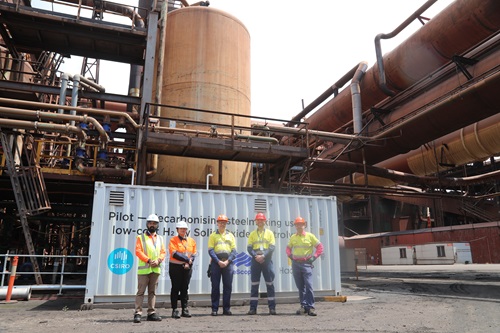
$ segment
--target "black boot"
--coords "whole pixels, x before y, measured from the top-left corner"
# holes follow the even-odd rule
[[[187,308],[183,308],[182,311],[182,317],[188,317],[188,318],[192,317],[188,309]]]
[[[179,319],[180,317],[180,315],[178,309],[173,309],[172,312],[172,318]]]

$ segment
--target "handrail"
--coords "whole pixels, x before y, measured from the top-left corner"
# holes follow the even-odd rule
[[[41,290],[52,290],[57,289],[59,290],[58,294],[61,295],[63,289],[84,289],[86,285],[63,285],[65,275],[87,275],[87,272],[65,272],[66,261],[69,259],[88,259],[90,257],[86,255],[35,255],[11,254],[7,253],[5,254],[0,254],[0,258],[4,258],[0,273],[1,277],[0,287],[4,287],[5,276],[11,274],[7,269],[7,262],[11,260],[8,258],[21,257],[29,258],[32,257],[48,259],[49,258],[60,258],[60,260],[54,260],[54,267],[53,271],[44,271],[37,273],[43,275],[53,275],[52,284],[36,285],[31,286],[32,289]],[[33,271],[25,271],[21,272],[18,268],[15,275],[32,275],[36,273]],[[55,283],[57,274],[60,275],[58,283]],[[59,263],[61,268],[59,273]]]

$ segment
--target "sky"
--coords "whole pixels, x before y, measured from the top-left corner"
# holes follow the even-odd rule
[[[249,30],[251,41],[251,115],[256,116],[263,116],[285,120],[289,120],[320,95],[347,72],[361,61],[367,61],[369,69],[376,62],[374,39],[380,33],[390,33],[427,1],[421,0],[324,0],[308,1],[300,0],[276,1],[210,0],[210,7],[222,10],[238,18]],[[100,84],[104,86],[107,92],[126,94],[128,89],[128,65],[123,65],[118,71],[115,64],[101,61]],[[402,42],[423,25],[419,21],[415,21],[397,36],[390,40],[382,40],[381,45],[383,53],[387,53]],[[424,13],[425,17],[431,18],[454,1],[450,0],[439,0]],[[67,60],[62,69],[71,73],[79,73],[82,60],[77,58],[72,61]],[[135,4],[134,0],[120,0],[115,2]]]

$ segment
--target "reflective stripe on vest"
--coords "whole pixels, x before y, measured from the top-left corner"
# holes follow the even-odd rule
[[[190,258],[193,256],[195,249],[195,245],[196,245],[193,239],[189,237],[183,240],[180,239],[178,235],[176,237],[172,239],[170,245],[173,241],[176,246],[175,252],[182,254]],[[186,262],[178,260],[177,259],[173,257],[174,252],[173,251],[170,255],[169,261],[170,263],[179,264],[183,264]],[[170,247],[169,245],[169,249],[170,251]]]
[[[306,260],[312,257],[314,253],[314,248],[319,242],[313,234],[305,232],[307,233],[304,235],[300,235],[296,234],[292,235],[289,242],[289,246],[292,251],[292,259],[301,261]]]
[[[161,237],[158,235],[156,235],[156,239],[153,244],[152,237],[147,237],[143,234],[137,237],[141,237],[144,252],[150,260],[156,260],[159,258],[161,249]],[[145,275],[149,274],[153,272],[159,274],[161,270],[159,266],[157,267],[151,267],[150,264],[139,259],[138,274],[141,275]]]

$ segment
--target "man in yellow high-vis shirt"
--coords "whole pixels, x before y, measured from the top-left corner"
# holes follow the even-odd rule
[[[136,237],[136,247],[135,252],[138,259],[138,289],[135,301],[135,306],[134,323],[140,323],[142,315],[142,308],[146,287],[148,290],[148,300],[147,321],[162,321],[161,317],[156,312],[155,306],[156,296],[156,290],[161,270],[161,264],[164,260],[166,255],[165,246],[161,236],[157,235],[157,231],[159,224],[159,219],[157,215],[152,214],[147,217],[147,231]]]
[[[267,218],[264,213],[258,212],[255,218],[257,229],[251,232],[248,239],[247,251],[252,258],[251,265],[251,285],[250,308],[247,314],[252,315],[257,314],[257,309],[259,294],[259,287],[261,275],[263,275],[266,284],[269,314],[276,315],[276,307],[274,281],[275,275],[272,258],[275,247],[275,240],[274,233],[270,230],[265,228]]]
[[[218,229],[214,232],[210,234],[208,242],[208,250],[211,260],[210,271],[211,269],[211,288],[212,316],[217,316],[219,306],[220,292],[220,282],[222,277],[223,291],[223,315],[232,315],[230,307],[234,269],[233,261],[236,256],[236,244],[234,235],[230,232],[226,230],[228,219],[226,215],[222,214],[217,217],[217,223]]]
[[[286,248],[287,255],[292,261],[292,271],[295,282],[298,289],[301,308],[296,313],[297,315],[306,314],[310,316],[316,316],[314,299],[314,295],[312,283],[312,276],[313,262],[323,253],[323,244],[311,233],[305,231],[306,225],[306,221],[301,217],[297,217],[294,222],[296,233],[292,235]]]

